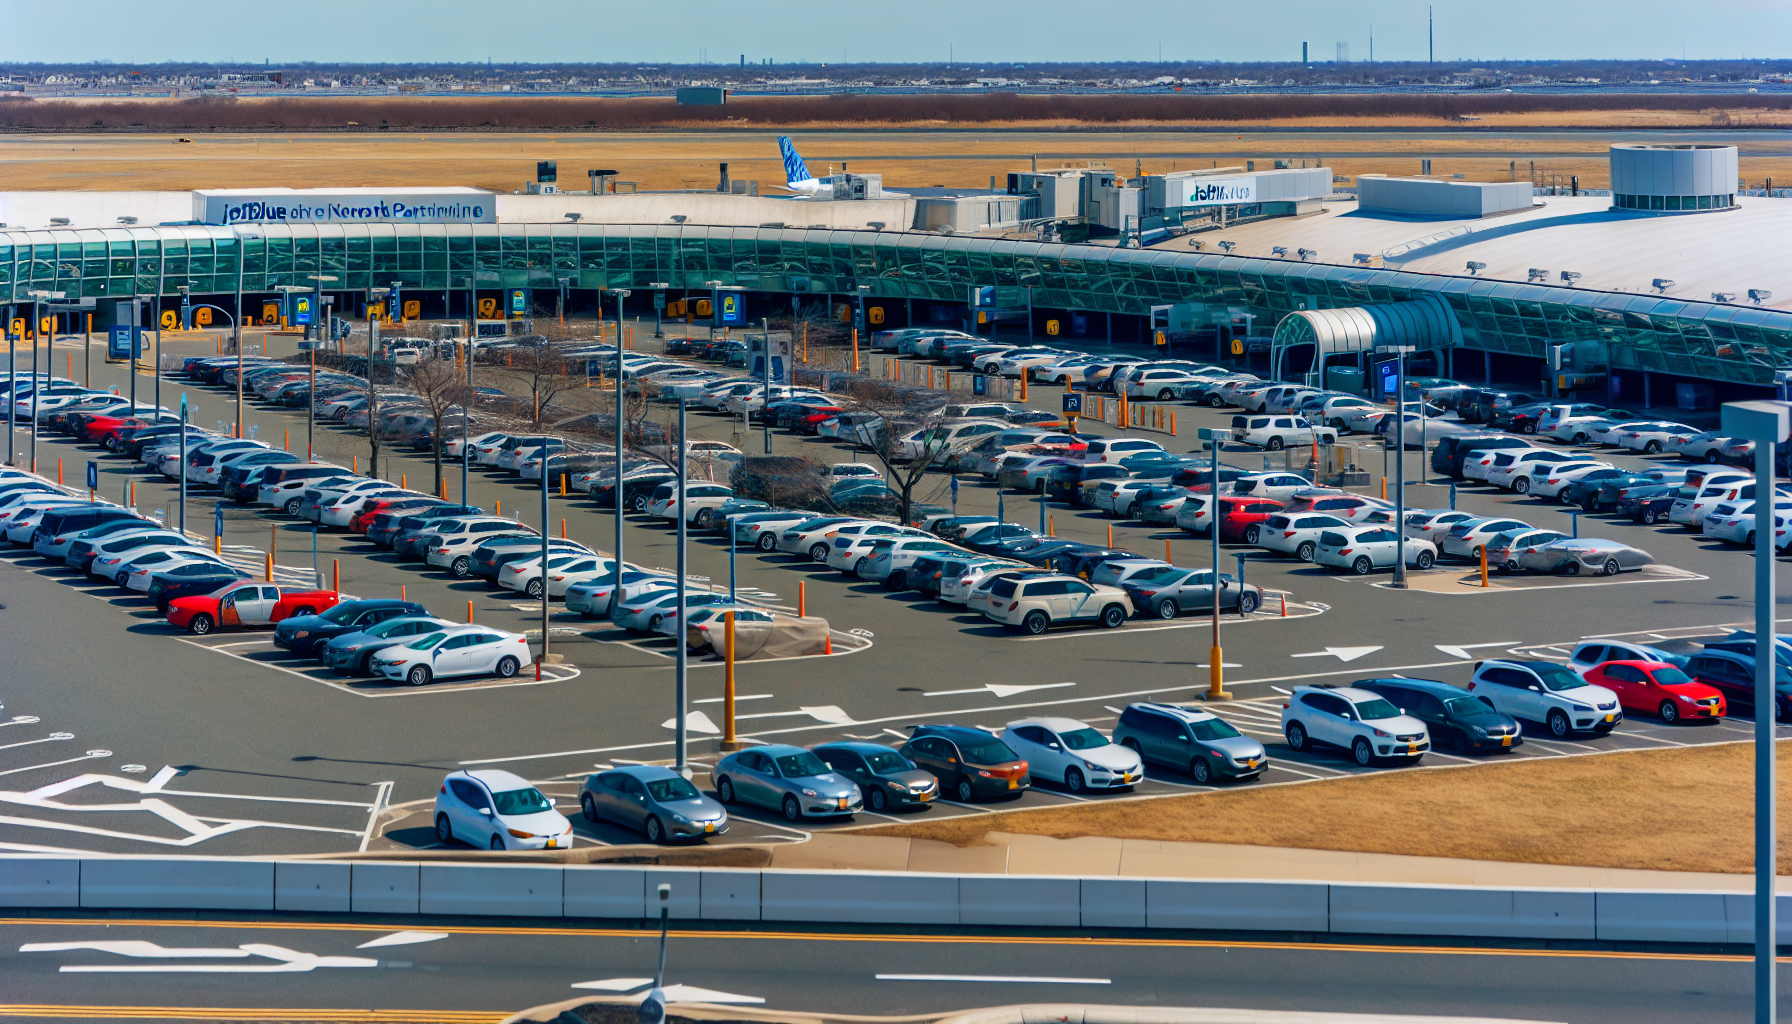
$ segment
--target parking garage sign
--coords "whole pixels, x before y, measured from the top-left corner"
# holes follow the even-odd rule
[[[1197,206],[1245,204],[1257,202],[1256,193],[1257,178],[1253,177],[1197,178],[1180,179],[1182,191],[1180,206],[1189,207]]]

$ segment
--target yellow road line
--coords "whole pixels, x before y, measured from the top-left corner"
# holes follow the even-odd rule
[[[384,1022],[390,1024],[488,1024],[504,1020],[513,1014],[499,1011],[318,1009],[108,1006],[0,1004],[0,1017],[172,1019],[291,1022]]]
[[[1244,949],[1512,957],[1615,959],[1746,963],[1754,960],[1750,954],[1676,953],[1614,950],[1559,950],[1323,942],[1244,941],[1145,937],[1033,936],[974,934],[941,935],[816,933],[785,931],[673,930],[671,937],[697,939],[884,943],[931,945],[976,943],[1045,946]],[[22,918],[0,918],[0,926],[19,925],[241,929],[315,931],[390,932],[396,926],[340,922],[292,922]],[[634,938],[651,937],[651,929],[432,925],[431,930],[463,935],[603,937]],[[1780,962],[1792,963],[1792,957],[1779,957]]]

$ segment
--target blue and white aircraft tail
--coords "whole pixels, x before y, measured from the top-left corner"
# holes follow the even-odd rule
[[[780,136],[778,142],[787,179],[784,189],[800,194],[795,198],[814,198],[833,199],[837,183],[831,178],[826,180],[814,178],[789,137]],[[886,197],[902,197],[906,194],[886,190],[881,193]]]

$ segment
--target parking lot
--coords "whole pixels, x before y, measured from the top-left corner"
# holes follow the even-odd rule
[[[595,767],[669,759],[673,710],[672,641],[627,632],[554,606],[549,628],[558,661],[510,679],[477,678],[420,688],[335,675],[251,632],[192,637],[168,625],[141,596],[106,587],[14,547],[0,557],[12,665],[2,691],[0,721],[0,817],[12,826],[0,848],[142,852],[171,845],[211,853],[322,852],[433,846],[427,811],[443,773],[456,767],[501,767],[540,782],[590,843],[638,842],[624,831],[576,817],[576,782]],[[1577,530],[1645,548],[1658,563],[1642,572],[1595,578],[1493,574],[1483,588],[1477,568],[1455,561],[1412,573],[1410,590],[1391,590],[1385,572],[1359,578],[1236,544],[1221,550],[1223,567],[1278,595],[1249,617],[1224,616],[1221,637],[1226,686],[1237,698],[1213,710],[1269,749],[1270,769],[1256,785],[1300,784],[1368,772],[1339,752],[1292,753],[1280,737],[1282,694],[1300,683],[1400,675],[1463,683],[1479,657],[1561,657],[1585,636],[1626,636],[1642,641],[1719,635],[1749,617],[1749,553],[1667,524],[1645,526],[1581,514]],[[1035,713],[1077,718],[1105,731],[1132,700],[1188,701],[1207,688],[1211,625],[1204,616],[1021,636],[957,607],[860,581],[797,556],[739,551],[733,560],[736,586],[770,608],[794,610],[800,583],[808,614],[826,617],[839,641],[829,655],[739,664],[737,727],[752,740],[808,744],[847,737],[899,744],[922,721],[992,727]],[[282,575],[340,577],[343,593],[419,601],[436,614],[540,635],[539,602],[434,568],[404,565],[364,540],[271,510],[223,505],[225,544],[248,565],[271,544]],[[1433,751],[1427,767],[1744,740],[1752,726],[1742,717],[1690,726],[1631,716],[1611,735],[1556,741],[1529,727],[1522,748],[1486,759]],[[1056,536],[1117,546],[1199,568],[1210,563],[1207,538],[1054,502],[1043,510]],[[38,471],[77,482],[88,460],[98,463],[102,495],[117,500],[135,480],[138,508],[175,510],[175,488],[143,467],[46,433],[38,442]],[[942,799],[924,815],[985,814],[1067,801],[1131,799],[1210,788],[1155,765],[1133,791],[1076,794],[1042,783],[1011,801],[969,806]],[[692,758],[700,772],[716,758],[723,671],[718,661],[693,658],[690,668]],[[1456,508],[1566,531],[1575,524],[1562,506],[1480,486],[1456,487]],[[581,495],[553,495],[546,528],[601,550],[612,547],[613,515]],[[474,469],[465,499],[539,527],[539,492],[504,474]],[[724,842],[799,841],[809,833],[909,815],[790,823],[742,806]],[[1033,499],[962,478],[956,509],[1032,525]],[[627,518],[625,557],[647,566],[675,565],[673,532],[663,520]],[[1193,450],[1196,427],[1228,425],[1234,411],[1176,404],[1177,434],[1143,432],[1176,453]],[[303,446],[305,413],[245,403],[245,418],[260,437]],[[731,577],[728,545],[712,533],[692,532],[690,570],[723,587]],[[229,416],[233,395],[164,378],[163,405],[186,393],[201,424]],[[1408,453],[1408,507],[1447,507],[1452,493]],[[382,460],[381,476],[431,490],[430,461],[406,449]],[[365,439],[318,424],[316,454],[345,464],[366,452]],[[851,462],[851,449],[774,431],[774,452]],[[740,443],[737,420],[693,414],[695,436]],[[1358,493],[1381,494],[1381,453],[1372,437],[1354,436],[1371,482]],[[1283,468],[1291,456],[1231,448],[1222,457],[1236,465]],[[219,502],[209,491],[193,492],[188,527],[203,531]],[[946,476],[931,474],[916,496],[942,505],[952,501]],[[1623,467],[1678,463],[1670,457],[1617,455],[1598,456]],[[1062,388],[1033,386],[1031,405],[1056,411]],[[215,337],[170,343],[169,354],[211,352]],[[95,368],[95,385],[126,384],[120,367]],[[52,362],[59,369],[78,342],[59,341]],[[460,499],[458,466],[449,467],[448,496]],[[1108,424],[1085,424],[1104,437],[1130,433]]]

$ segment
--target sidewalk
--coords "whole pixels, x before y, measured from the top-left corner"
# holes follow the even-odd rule
[[[1460,885],[1530,888],[1669,890],[1752,892],[1754,876],[1535,864],[1203,843],[1150,841],[1087,837],[1066,840],[993,831],[987,834],[988,846],[957,847],[937,841],[818,832],[808,842],[771,848],[771,868],[1037,875],[1225,879]],[[1792,894],[1792,877],[1779,878],[1778,891]]]

